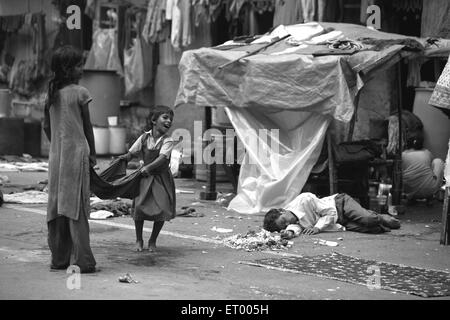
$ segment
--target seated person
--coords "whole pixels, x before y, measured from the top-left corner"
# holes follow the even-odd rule
[[[443,184],[444,166],[443,160],[437,158],[433,160],[431,152],[423,147],[423,135],[417,135],[407,139],[407,149],[402,154],[403,188],[408,200],[421,199],[431,200],[435,194]]]
[[[313,193],[301,193],[283,209],[271,209],[266,214],[264,220],[263,228],[270,232],[281,232],[283,238],[292,238],[301,234],[312,235],[325,231],[341,231],[346,230],[365,233],[381,233],[400,228],[400,221],[387,214],[378,214],[373,211],[367,210],[362,207],[353,198],[348,195],[343,193],[321,198],[316,197]]]

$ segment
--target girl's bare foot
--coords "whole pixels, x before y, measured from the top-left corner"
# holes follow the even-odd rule
[[[150,242],[148,242],[148,250],[151,252],[156,252],[157,248],[156,247],[156,243]]]
[[[134,249],[138,252],[142,252],[143,250],[143,240],[140,240],[136,241],[136,249]]]

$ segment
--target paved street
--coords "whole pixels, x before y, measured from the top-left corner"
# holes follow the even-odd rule
[[[90,220],[91,244],[100,272],[81,275],[80,289],[69,290],[68,283],[71,275],[63,271],[49,271],[50,253],[46,241],[47,231],[44,205],[5,204],[0,210],[0,299],[167,299],[171,300],[188,299],[198,300],[213,299],[238,300],[359,299],[406,299],[425,300],[421,297],[380,289],[371,290],[365,286],[308,275],[291,273],[240,264],[239,261],[282,256],[310,256],[333,252],[337,252],[356,257],[445,271],[450,271],[450,248],[439,245],[442,202],[437,202],[430,208],[422,204],[408,208],[406,215],[400,216],[402,227],[387,234],[379,235],[360,234],[351,232],[325,233],[312,237],[305,236],[294,239],[294,246],[283,252],[246,252],[224,246],[220,240],[225,237],[257,228],[262,225],[263,215],[241,215],[228,211],[215,202],[202,202],[197,199],[203,183],[188,179],[176,179],[177,189],[194,191],[194,194],[177,193],[177,207],[190,206],[203,213],[203,217],[178,217],[165,225],[158,241],[158,250],[155,254],[147,251],[139,253],[133,251],[135,238],[133,221],[130,216],[117,217],[104,220]],[[0,172],[1,175],[8,175],[12,184],[32,184],[46,178],[46,173],[22,173]],[[321,246],[314,243],[314,237],[340,242],[338,247]],[[121,283],[117,279],[128,273],[139,283]],[[153,223],[145,222],[144,236],[148,239]],[[228,183],[218,184],[218,191],[229,192],[231,187]],[[211,229],[215,227],[233,229],[232,233],[219,233]]]

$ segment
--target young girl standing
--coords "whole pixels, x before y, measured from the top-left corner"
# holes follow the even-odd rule
[[[156,251],[156,241],[165,221],[169,221],[175,217],[176,198],[175,197],[175,184],[169,166],[171,153],[174,143],[168,132],[172,124],[174,113],[168,106],[157,106],[149,116],[151,130],[142,134],[134,143],[127,153],[119,157],[128,161],[135,157],[141,155],[144,162],[141,172],[143,176],[140,182],[140,193],[134,200],[134,207],[133,218],[135,223],[136,239],[136,251],[143,251],[143,230],[144,220],[154,221],[152,233],[148,242],[148,247],[150,251]]]
[[[88,219],[90,194],[89,167],[96,164],[95,153],[94,136],[89,114],[88,104],[92,99],[87,89],[77,84],[82,75],[83,61],[82,53],[71,46],[64,46],[56,50],[52,58],[51,67],[55,77],[49,82],[47,101],[45,107],[44,130],[50,142],[48,174],[48,203],[47,208],[48,242],[51,253],[51,269],[66,269],[71,263],[71,255],[73,254],[73,264],[79,266],[81,273],[95,272],[96,263],[90,247]]]

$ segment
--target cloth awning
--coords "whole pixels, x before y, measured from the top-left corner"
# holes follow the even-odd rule
[[[270,41],[270,36],[282,36],[288,33],[301,44],[293,47],[289,38],[278,42],[252,56],[246,57],[221,69],[222,65],[242,57],[251,51],[263,47],[263,37],[249,45],[235,47],[231,45],[184,51],[179,66],[181,79],[175,105],[188,104],[198,106],[224,107],[237,134],[247,152],[240,173],[238,194],[230,203],[229,208],[242,213],[257,213],[275,207],[282,207],[300,193],[312,168],[318,159],[327,128],[332,119],[344,122],[350,121],[354,112],[354,99],[357,93],[374,73],[396,63],[403,57],[426,52],[427,40],[381,32],[357,25],[334,23],[309,23],[291,26],[279,26],[270,34],[265,36]],[[330,50],[327,56],[328,46],[320,43],[319,37],[328,34],[333,29],[340,39],[351,39],[371,50],[361,50],[353,53]],[[269,133],[269,137],[259,137],[258,129],[279,129],[278,133]],[[260,150],[268,151],[269,157],[260,157]],[[279,143],[275,152],[269,141]]]

